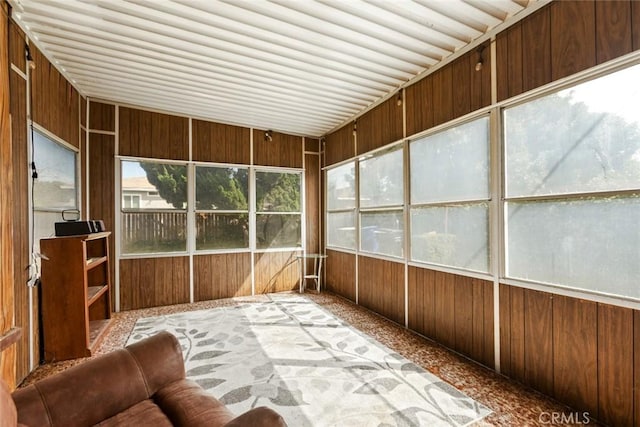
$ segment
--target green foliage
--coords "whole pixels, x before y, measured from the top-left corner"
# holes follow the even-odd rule
[[[146,173],[148,181],[155,186],[158,191],[160,196],[177,209],[185,209],[187,198],[187,168],[183,165],[177,165],[146,162],[140,162],[140,165]]]

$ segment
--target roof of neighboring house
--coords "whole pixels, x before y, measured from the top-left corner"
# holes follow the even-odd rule
[[[122,183],[122,187],[123,191],[131,190],[144,191],[157,191],[156,187],[148,181],[147,177],[130,177],[128,178],[123,178]]]

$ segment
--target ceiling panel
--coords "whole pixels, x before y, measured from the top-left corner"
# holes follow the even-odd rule
[[[515,0],[179,0],[10,0],[16,20],[45,54],[73,83],[84,96],[209,119],[213,121],[317,137],[352,119],[440,63],[460,53],[521,12],[536,5],[535,1]]]

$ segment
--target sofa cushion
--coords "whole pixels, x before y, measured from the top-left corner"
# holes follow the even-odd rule
[[[141,402],[113,416],[95,425],[98,427],[137,426],[169,427],[173,425],[160,408],[152,401],[148,399]]]
[[[196,383],[190,380],[183,379],[172,383],[160,389],[153,397],[154,401],[165,413],[175,426],[204,427],[210,427],[223,426],[234,418],[233,414],[219,401],[204,390]]]

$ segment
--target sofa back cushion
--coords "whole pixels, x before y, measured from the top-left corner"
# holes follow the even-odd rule
[[[163,332],[130,346],[92,359],[15,392],[13,398],[18,410],[18,422],[28,425],[68,427],[74,425],[94,425],[152,396],[158,389],[171,382],[184,378],[185,373],[181,350],[177,340],[173,335]]]

